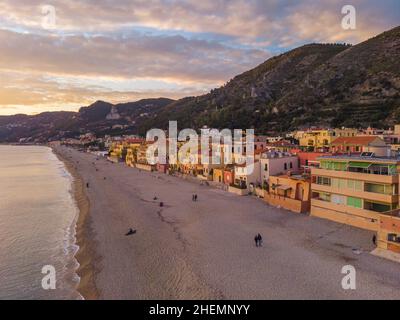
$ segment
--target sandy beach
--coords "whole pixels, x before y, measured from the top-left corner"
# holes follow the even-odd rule
[[[266,205],[263,201],[252,197],[241,197],[213,188],[179,178],[161,174],[140,171],[121,164],[113,164],[103,159],[96,160],[96,156],[59,146],[55,151],[64,160],[75,179],[74,193],[81,212],[77,227],[77,239],[80,249],[76,257],[81,265],[78,272],[82,280],[78,289],[86,299],[400,299],[399,264],[376,257],[368,253],[372,250],[372,233],[332,222],[293,213]],[[342,277],[341,270],[344,265],[353,265],[357,272],[357,290],[343,290],[341,285]],[[260,232],[264,238],[263,248],[255,248],[253,237]],[[124,236],[130,227],[138,231],[134,236]],[[194,203],[191,196],[198,193],[199,201]],[[361,249],[361,254],[355,253],[353,249]],[[165,204],[160,208],[159,201]]]

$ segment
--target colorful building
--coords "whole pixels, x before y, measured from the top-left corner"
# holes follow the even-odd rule
[[[253,166],[246,164],[239,164],[234,166],[234,185],[247,190],[251,191],[258,186],[261,185],[260,172],[260,162],[256,159]]]
[[[255,151],[259,150],[263,150],[266,146],[268,142],[267,141],[268,136],[264,136],[257,135],[254,139],[254,147]]]
[[[127,150],[126,158],[125,160],[127,165],[131,167],[134,167],[137,161],[137,152],[141,145],[144,141],[140,139],[133,139],[126,142],[128,143]]]
[[[310,211],[311,185],[309,176],[303,175],[283,175],[279,176],[269,176],[269,186],[268,190],[264,192],[264,200],[269,204],[275,206],[279,206],[291,211],[298,213],[306,213]]]
[[[316,149],[328,149],[330,146],[333,140],[339,137],[353,137],[358,134],[358,130],[349,128],[342,128],[338,129],[311,129],[303,132],[297,136],[299,140],[299,145],[304,148],[312,149],[316,152]]]
[[[113,142],[111,146],[109,151],[109,155],[108,159],[113,162],[125,162],[127,153],[127,143],[126,143],[123,141],[119,141],[117,142]]]
[[[223,180],[226,185],[230,185],[234,183],[234,167],[232,166],[226,166],[224,170],[224,178]]]
[[[341,137],[334,140],[331,145],[331,153],[361,153],[366,152],[373,153],[377,156],[382,156],[387,157],[391,155],[390,145],[389,147],[381,138],[374,136],[357,136],[353,137]]]
[[[219,183],[224,183],[224,169],[222,168],[216,168],[214,169],[213,170],[213,181]]]
[[[263,185],[269,182],[269,176],[274,176],[286,174],[290,171],[290,172],[294,173],[299,171],[299,167],[298,160],[297,156],[289,153],[275,152],[266,152],[261,154],[260,163],[260,177],[259,179]]]
[[[375,231],[379,230],[379,220],[380,214],[386,212],[397,209],[399,205],[399,174],[400,160],[392,158],[377,157],[345,156],[327,156],[319,158],[320,162],[320,168],[312,168],[312,184],[311,215],[362,228]]]
[[[302,172],[311,172],[312,167],[316,167],[318,168],[320,164],[320,162],[318,158],[325,155],[330,155],[329,153],[317,152],[311,152],[297,151],[293,154],[298,157],[299,170]]]
[[[399,209],[394,211],[390,212],[380,215],[380,224],[378,232],[377,243],[377,248],[381,249],[396,253],[396,254],[400,255],[400,213]]]
[[[287,152],[285,153],[292,152],[293,150],[297,150],[299,149],[299,145],[294,144],[289,141],[285,140],[281,140],[281,141],[272,142],[267,144],[265,148],[270,151],[283,152]]]

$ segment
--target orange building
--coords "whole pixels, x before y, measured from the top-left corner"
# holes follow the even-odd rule
[[[369,152],[373,153],[377,156],[381,156],[385,157],[390,156],[390,148],[381,138],[374,136],[357,136],[353,137],[341,137],[334,140],[331,144],[331,151],[334,153],[358,153]]]
[[[399,209],[394,211],[390,212],[380,215],[380,223],[378,233],[378,242],[377,244],[378,248],[390,251],[395,253],[400,254],[400,213]]]
[[[296,175],[282,175],[278,176],[269,176],[269,184],[264,194],[264,200],[269,204],[275,206],[280,206],[291,211],[298,213],[304,213],[309,212],[310,208],[311,188],[310,178],[308,176]]]

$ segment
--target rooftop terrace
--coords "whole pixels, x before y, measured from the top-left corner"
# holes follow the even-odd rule
[[[318,160],[333,160],[354,161],[366,161],[376,163],[396,163],[400,162],[400,157],[386,157],[370,156],[370,157],[358,155],[329,155],[327,156],[322,156],[318,157]]]

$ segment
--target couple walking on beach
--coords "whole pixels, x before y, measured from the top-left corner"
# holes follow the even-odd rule
[[[255,240],[256,247],[261,247],[262,245],[262,240],[263,240],[261,235],[259,233],[255,236],[254,240]]]
[[[193,194],[192,197],[192,201],[197,201],[198,198],[197,194]]]

